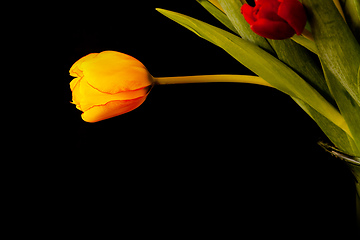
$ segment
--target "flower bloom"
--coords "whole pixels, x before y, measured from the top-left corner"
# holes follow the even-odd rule
[[[247,4],[245,4],[241,7],[241,11],[245,19],[250,25],[251,29],[257,34],[266,38],[278,40],[286,39],[292,37],[295,33],[299,35],[303,32],[307,19],[304,7],[298,0],[255,0],[255,7],[252,7]]]
[[[79,110],[83,111],[82,117],[84,121],[91,122],[95,122],[120,115],[135,109],[143,103],[153,83],[153,78],[143,64],[136,59],[128,55],[119,52],[111,51],[106,51],[99,53],[92,53],[79,59],[70,69],[70,75],[76,78],[71,81],[70,86],[72,92],[73,102]]]

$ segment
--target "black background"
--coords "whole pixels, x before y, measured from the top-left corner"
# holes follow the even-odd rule
[[[49,187],[56,193],[51,199],[56,201],[59,218],[66,217],[60,225],[59,234],[70,230],[76,230],[79,236],[84,233],[97,234],[103,239],[108,233],[121,237],[130,234],[135,237],[153,236],[169,239],[179,236],[209,237],[214,236],[221,239],[244,237],[250,235],[254,237],[277,236],[291,238],[297,236],[350,236],[354,221],[355,206],[353,180],[347,168],[340,160],[333,158],[317,145],[317,141],[328,141],[320,129],[289,97],[273,89],[245,84],[198,84],[155,86],[144,103],[137,109],[124,115],[96,123],[86,123],[80,118],[81,112],[72,105],[68,71],[73,63],[86,54],[108,50],[114,50],[134,56],[146,66],[152,75],[156,77],[213,74],[253,74],[221,49],[204,40],[158,13],[155,8],[162,8],[183,13],[220,27],[223,27],[195,1],[153,1],[93,2],[69,5],[58,15],[48,38],[51,43],[52,55],[56,54],[56,65],[51,79],[56,95],[51,97],[56,105],[43,121],[48,124],[44,144],[54,153],[48,157],[48,175],[56,175],[56,181]]]

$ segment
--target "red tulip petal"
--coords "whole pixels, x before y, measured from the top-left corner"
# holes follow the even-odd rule
[[[307,19],[305,10],[302,4],[297,0],[279,0],[281,3],[278,10],[278,15],[282,18],[294,29],[298,36],[299,35],[303,32]]]
[[[251,24],[251,29],[257,34],[266,38],[278,40],[286,39],[292,37],[295,33],[294,29],[288,24],[284,22],[278,21],[273,21],[266,19],[260,19],[252,25]]]
[[[279,1],[277,0],[255,0],[255,5],[261,5],[267,2],[272,1]]]
[[[255,23],[256,19],[253,15],[253,7],[249,6],[251,5],[245,4],[243,5],[242,5],[241,9],[241,13],[242,13],[246,21],[251,25]]]
[[[268,1],[263,3],[259,8],[259,10],[256,16],[257,19],[262,19],[264,18],[269,20],[278,21],[284,21],[282,18],[277,15],[277,12],[280,4],[281,3],[276,0],[274,1]]]

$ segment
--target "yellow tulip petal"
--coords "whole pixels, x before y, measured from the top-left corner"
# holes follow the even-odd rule
[[[83,71],[81,66],[84,61],[88,61],[88,60],[93,58],[97,56],[99,54],[97,53],[91,53],[81,58],[73,64],[69,71],[70,75],[74,77],[82,77],[83,75]]]
[[[122,53],[111,51],[90,54],[78,60],[70,69],[70,75],[76,77],[70,82],[70,86],[73,98],[73,102],[79,110],[83,111],[82,118],[88,122],[95,122],[116,116],[130,111],[142,104],[150,90],[154,82],[153,78],[142,63],[130,56]]]
[[[73,91],[73,101],[82,111],[86,111],[96,105],[103,105],[110,101],[123,100],[130,100],[146,96],[149,90],[147,87],[132,91],[127,91],[114,94],[105,93],[101,92],[97,89],[89,84],[85,79],[81,79],[76,86]]]
[[[130,56],[122,53],[111,51],[105,51],[100,53],[95,57],[82,63],[81,66],[89,84],[97,88],[99,91],[112,94],[125,91],[140,89],[148,86],[152,84],[152,77],[149,73],[146,68],[141,62]]]
[[[70,87],[71,91],[73,91],[75,87],[78,83],[81,78],[79,77],[75,78],[70,82]]]

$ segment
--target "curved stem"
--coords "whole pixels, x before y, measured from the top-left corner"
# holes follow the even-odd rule
[[[168,77],[164,77],[154,78],[156,84],[164,85],[167,84],[176,84],[197,83],[207,83],[220,82],[245,83],[256,84],[265,86],[272,87],[271,85],[261,78],[257,76],[241,75],[199,75],[195,76],[190,76]]]
[[[153,78],[155,84],[163,85],[170,84],[200,83],[224,82],[231,83],[248,83],[261,85],[265,86],[272,87],[270,84],[263,79],[257,76],[241,75],[198,75],[196,76],[191,76],[169,77],[163,77]],[[351,134],[345,121],[341,115],[332,107],[329,107],[333,114],[328,113],[326,116],[324,114],[323,116],[332,122],[346,133],[351,137]],[[330,106],[330,104],[326,105]],[[312,115],[308,113],[310,116]]]

